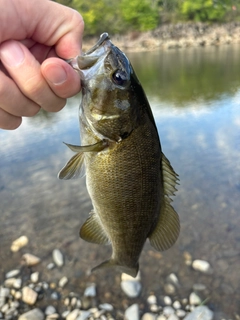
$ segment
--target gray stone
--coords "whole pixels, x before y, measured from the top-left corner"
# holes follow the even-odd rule
[[[38,295],[37,292],[30,288],[31,287],[25,286],[22,290],[22,301],[30,305],[31,305],[35,304]]]
[[[84,320],[88,319],[89,315],[90,317],[91,312],[89,311],[85,311],[81,310],[80,313],[80,314],[77,318],[76,320]]]
[[[125,315],[124,319],[127,320],[139,320],[139,308],[138,304],[134,304],[132,305],[126,309],[125,314]]]
[[[46,308],[45,313],[46,315],[50,315],[56,313],[56,310],[54,306],[50,305]]]
[[[202,302],[200,297],[194,292],[192,292],[189,297],[189,301],[190,305],[200,305],[201,303]]]
[[[213,318],[213,312],[206,306],[198,306],[190,313],[183,319],[186,320],[212,320]]]
[[[142,287],[140,282],[138,281],[126,280],[128,281],[122,281],[121,283],[121,287],[123,291],[127,296],[132,298],[137,297],[139,296]]]
[[[69,313],[66,318],[66,320],[76,320],[79,314],[80,309],[79,311],[79,309],[75,309]]]
[[[142,317],[141,320],[155,320],[156,319],[156,315],[148,312],[149,313],[145,313]]]
[[[18,320],[44,320],[44,315],[42,311],[40,309],[36,308],[34,309],[29,311],[19,316]]]
[[[63,288],[67,283],[68,282],[68,278],[65,276],[63,277],[59,280],[58,286],[59,284],[59,287]]]
[[[64,260],[63,255],[59,249],[54,249],[52,255],[54,263],[59,267],[62,267],[64,263]]]
[[[147,301],[149,304],[157,304],[157,299],[155,295],[151,294],[152,295],[148,296]]]
[[[39,279],[39,272],[33,272],[30,277],[30,278],[33,283],[37,283]]]
[[[5,278],[12,278],[17,276],[18,274],[19,276],[20,270],[16,269],[14,270],[12,270],[6,273]]]
[[[175,313],[175,310],[170,306],[165,306],[163,309],[163,314],[167,316],[171,316],[170,315]]]
[[[210,262],[208,262],[204,260],[196,259],[198,260],[194,260],[192,264],[193,269],[204,273],[211,273],[212,271],[212,269],[209,263]]]
[[[84,296],[87,297],[95,297],[96,295],[96,285],[97,284],[93,283],[87,287],[84,292]]]
[[[100,304],[99,307],[101,309],[107,311],[112,311],[113,310],[113,306],[112,305],[107,303],[102,303],[104,304]]]
[[[22,257],[22,259],[27,266],[33,266],[38,264],[41,260],[40,258],[34,255],[29,253],[25,253]]]

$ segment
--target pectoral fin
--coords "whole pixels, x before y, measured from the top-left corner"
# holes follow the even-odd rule
[[[165,198],[165,200],[162,206],[158,222],[155,228],[151,234],[149,236],[150,243],[155,249],[159,251],[163,251],[169,249],[176,241],[179,235],[180,229],[180,224],[178,215],[173,208],[167,198]]]
[[[61,170],[58,175],[58,178],[66,180],[84,176],[85,171],[84,170],[84,153],[80,152],[82,153],[78,153],[71,158]]]
[[[107,140],[103,140],[93,145],[81,146],[73,145],[65,143],[72,151],[73,151],[78,153],[72,157],[66,164],[59,173],[58,176],[59,179],[65,179],[63,180],[73,179],[79,177],[83,177],[85,173],[84,166],[84,152],[99,152],[101,151],[108,146],[108,144]]]
[[[80,237],[86,241],[93,243],[100,244],[110,244],[110,241],[97,215],[93,212],[91,212],[89,217],[83,225],[80,230]]]

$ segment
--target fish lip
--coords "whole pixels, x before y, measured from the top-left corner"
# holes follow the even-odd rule
[[[87,51],[84,55],[88,55],[92,53],[98,49],[106,40],[110,40],[110,38],[108,34],[109,33],[104,32],[106,33],[103,33],[101,34],[99,39],[95,45]]]

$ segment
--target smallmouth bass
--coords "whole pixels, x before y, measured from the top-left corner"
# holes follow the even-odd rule
[[[178,177],[167,159],[162,152],[160,141],[150,106],[142,87],[126,55],[111,42],[108,34],[104,33],[93,47],[83,55],[73,59],[70,63],[79,73],[82,84],[82,99],[80,107],[80,114],[81,146],[66,144],[75,154],[68,162],[59,173],[59,179],[70,179],[83,175],[85,165],[87,187],[93,206],[89,217],[80,229],[80,238],[92,243],[112,245],[112,257],[93,269],[113,266],[135,278],[139,268],[138,261],[146,239],[149,238],[150,243],[156,250],[161,251],[168,249],[176,242],[180,229],[179,217],[171,205]]]

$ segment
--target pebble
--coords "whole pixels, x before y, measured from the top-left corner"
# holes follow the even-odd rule
[[[48,264],[47,267],[48,270],[52,270],[55,266],[56,265],[52,262]]]
[[[162,308],[160,307],[156,304],[151,304],[150,307],[150,311],[155,313],[159,311],[159,308]]]
[[[183,319],[186,320],[212,320],[213,318],[213,312],[206,306],[198,306],[190,313]]]
[[[179,281],[177,277],[174,273],[172,273],[167,277],[167,281],[171,282],[171,283],[177,287],[179,286]]]
[[[177,300],[175,301],[174,302],[172,305],[175,309],[180,309],[181,307],[181,303]]]
[[[56,313],[56,310],[54,306],[50,305],[46,308],[45,313],[46,315],[50,315]]]
[[[38,264],[41,260],[40,258],[34,255],[29,253],[25,253],[22,257],[22,259],[27,266],[33,266]]]
[[[93,283],[87,287],[84,292],[84,296],[87,297],[95,297],[96,295],[96,285],[97,284]]]
[[[167,318],[162,314],[163,315],[159,315],[156,320],[167,320]]]
[[[16,252],[20,250],[20,249],[28,244],[28,238],[26,236],[22,236],[12,242],[11,248],[10,248],[12,252]]]
[[[178,316],[175,314],[171,314],[168,318],[168,320],[179,320]]]
[[[126,281],[122,281],[121,284],[121,288],[126,295],[131,298],[133,298],[138,297],[141,291],[142,287],[141,283],[137,281],[128,280]]]
[[[54,313],[52,314],[47,316],[46,319],[47,320],[51,320],[58,319],[59,318],[59,314],[58,313]]]
[[[89,311],[85,311],[81,310],[80,313],[80,314],[77,318],[76,320],[84,320],[88,319],[89,315],[90,317],[91,312]]]
[[[157,304],[157,299],[155,295],[152,294],[148,296],[147,301],[149,304]]]
[[[211,273],[212,271],[212,269],[209,263],[210,262],[208,262],[204,260],[196,259],[198,260],[194,260],[192,264],[193,269],[204,273]]]
[[[2,287],[0,287],[0,297],[4,297],[4,298],[9,296],[10,292],[10,289]]]
[[[20,270],[16,269],[14,270],[12,270],[6,273],[5,278],[12,278],[17,276],[18,274],[19,276]]]
[[[150,313],[146,313],[142,316],[141,320],[155,320],[156,318],[156,316],[154,314]]]
[[[199,284],[197,283],[193,285],[193,290],[196,291],[204,291],[206,288],[207,287],[203,284]]]
[[[165,306],[163,309],[163,314],[167,316],[171,316],[170,315],[175,313],[175,310],[170,306]]]
[[[66,318],[66,320],[76,320],[79,314],[80,309],[79,311],[79,309],[75,309],[69,313]]]
[[[15,281],[13,283],[13,287],[16,289],[20,289],[22,285],[22,279],[20,278],[19,278],[15,279]]]
[[[59,296],[58,292],[54,292],[56,291],[52,292],[51,297],[51,299],[56,300],[60,299],[59,298]]]
[[[63,255],[59,249],[54,249],[52,253],[53,260],[55,264],[59,267],[62,267],[64,263],[64,260]]]
[[[33,309],[21,315],[18,319],[19,320],[44,320],[44,315],[42,311],[40,309],[36,308],[34,309]]]
[[[22,298],[22,293],[20,291],[16,291],[15,296],[14,294],[15,299],[16,299],[18,300]]]
[[[187,312],[181,309],[177,309],[179,310],[175,310],[177,311],[175,312],[178,317],[181,318],[185,317],[186,313]]]
[[[165,296],[163,299],[163,300],[165,304],[166,305],[171,305],[172,304],[172,300],[169,296]]]
[[[35,272],[31,274],[30,278],[33,283],[37,283],[39,279],[39,272]]]
[[[139,308],[138,304],[134,304],[132,305],[125,310],[125,312],[124,319],[127,320],[139,320]]]
[[[189,297],[189,301],[190,305],[200,305],[201,303],[202,302],[200,297],[194,292],[192,292]]]
[[[68,283],[68,278],[66,276],[62,277],[59,281],[58,286],[62,288]]]
[[[140,281],[141,279],[141,277],[140,270],[135,278],[125,273],[122,273],[121,277],[121,281],[129,281],[127,280],[134,281]]]
[[[9,278],[4,281],[4,285],[9,288],[13,287],[14,282],[15,284],[16,278]]]
[[[166,293],[167,294],[174,294],[176,290],[173,284],[169,283],[168,283],[164,285],[164,290]]]
[[[113,306],[112,305],[107,303],[102,303],[104,304],[100,304],[99,307],[99,308],[104,310],[107,311],[112,311],[113,310]]]
[[[31,305],[35,304],[38,295],[37,292],[30,288],[31,287],[25,286],[22,290],[22,301],[30,305]]]

